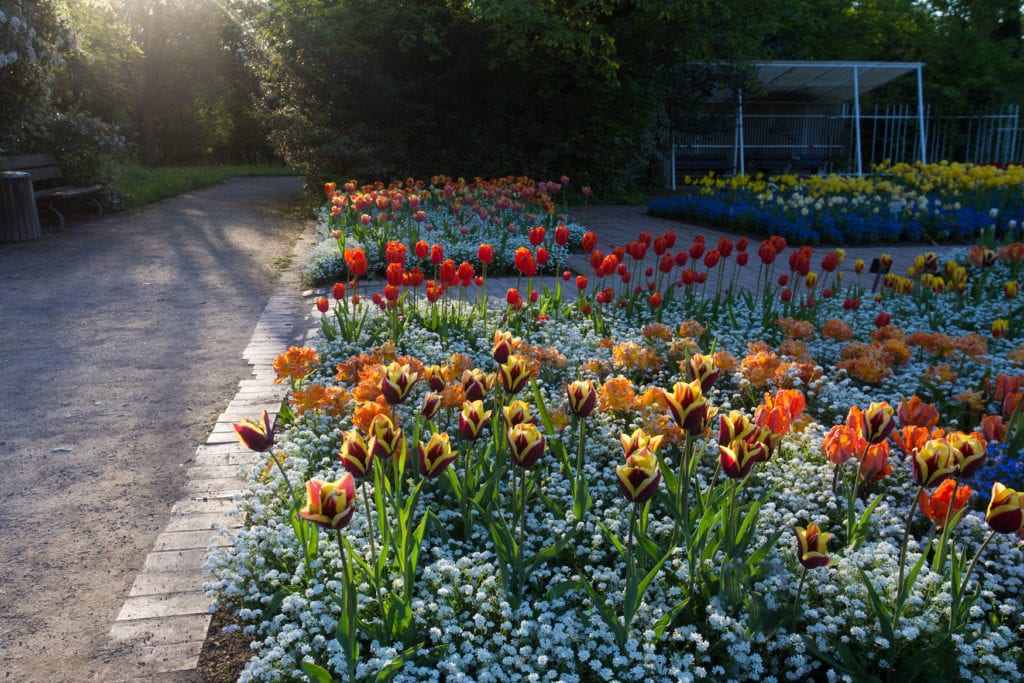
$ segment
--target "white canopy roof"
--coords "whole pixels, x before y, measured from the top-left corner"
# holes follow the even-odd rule
[[[843,61],[832,62],[790,61],[755,62],[759,82],[771,99],[807,99],[816,101],[833,102],[847,101],[898,78],[918,71],[923,65],[917,62],[865,62]]]

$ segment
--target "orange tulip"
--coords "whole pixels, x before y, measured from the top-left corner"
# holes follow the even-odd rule
[[[956,480],[946,478],[930,496],[927,491],[921,491],[918,500],[919,507],[923,513],[940,527],[945,524],[951,502],[953,506],[953,514],[965,507],[973,492],[969,486],[963,485],[958,486]]]

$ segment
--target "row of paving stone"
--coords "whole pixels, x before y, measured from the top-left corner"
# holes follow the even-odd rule
[[[211,622],[213,601],[202,589],[211,576],[202,568],[211,543],[227,543],[218,533],[219,527],[237,528],[241,523],[228,513],[237,506],[235,500],[243,487],[242,469],[254,462],[255,456],[239,443],[232,424],[244,419],[254,419],[266,410],[274,417],[287,393],[287,385],[274,383],[273,362],[277,355],[297,340],[309,340],[316,330],[295,330],[295,312],[300,294],[295,286],[279,285],[263,312],[243,356],[252,367],[253,378],[240,381],[238,392],[218,419],[206,442],[199,446],[187,472],[181,499],[172,507],[170,522],[158,537],[109,633],[113,638],[133,642],[132,662],[141,676],[195,669]],[[300,265],[309,246],[307,239],[298,242],[292,264]]]
[[[253,378],[240,382],[238,393],[220,417],[205,443],[199,447],[189,469],[182,499],[173,507],[170,522],[157,539],[110,632],[113,638],[134,641],[133,657],[140,670],[152,674],[195,669],[211,622],[212,599],[202,590],[210,576],[202,567],[211,542],[227,543],[215,530],[219,527],[237,528],[240,522],[229,514],[244,484],[239,471],[255,459],[238,441],[232,425],[244,418],[253,419],[266,410],[274,417],[287,391],[286,385],[274,383],[273,359],[299,338],[311,343],[318,329],[316,325],[305,331],[293,329],[297,293],[295,286],[280,286],[262,314],[244,357],[253,367]],[[643,230],[659,235],[670,228],[678,233],[675,249],[688,248],[695,235],[703,233],[709,249],[722,237],[736,238],[732,234],[647,216],[638,207],[604,207],[600,211],[582,212],[580,221],[598,234],[598,247],[607,251],[634,239]],[[922,247],[879,247],[848,249],[847,272],[856,257],[869,261],[884,251],[893,255],[893,272],[904,272]],[[487,283],[489,297],[503,297],[509,288],[526,285],[520,277],[491,277]],[[752,290],[757,284],[757,265],[737,270],[738,286]],[[575,273],[592,274],[587,256],[574,256],[566,266]],[[309,242],[299,241],[292,264],[301,264]],[[362,285],[367,295],[381,290],[383,282]],[[574,283],[564,285],[567,299],[576,296]],[[653,255],[648,255],[641,267],[657,266]],[[554,280],[550,277],[538,279],[538,284],[553,286]],[[726,267],[736,268],[734,258]],[[864,282],[870,289],[872,276]],[[315,293],[304,292],[308,299]],[[789,270],[782,266],[777,272]]]

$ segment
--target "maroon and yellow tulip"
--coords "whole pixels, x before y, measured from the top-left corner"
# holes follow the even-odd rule
[[[512,333],[496,330],[492,350],[492,355],[495,361],[499,364],[505,364],[521,343],[521,338],[512,336]]]
[[[480,437],[483,428],[488,422],[492,414],[491,410],[485,410],[482,400],[469,401],[464,404],[459,416],[459,430],[463,438],[469,441],[475,441]]]
[[[983,466],[987,459],[986,444],[979,433],[952,432],[945,437],[951,448],[957,467],[956,475],[960,480],[969,478]]]
[[[358,478],[364,478],[370,471],[373,460],[373,452],[360,433],[356,430],[350,430],[344,435],[339,453],[339,459],[346,470]]]
[[[420,415],[427,420],[431,420],[435,417],[441,406],[442,400],[441,394],[431,391],[424,394],[420,411]]]
[[[567,394],[569,407],[572,412],[577,415],[584,418],[588,416],[595,408],[597,404],[597,392],[591,380],[579,381],[571,382],[567,388]]]
[[[494,383],[495,379],[495,375],[485,373],[477,367],[463,372],[461,380],[464,397],[469,401],[481,400],[486,397]]]
[[[875,444],[885,440],[895,427],[894,410],[887,402],[872,402],[863,414],[864,424],[864,437],[870,444]]]
[[[1024,495],[1006,487],[997,481],[993,486],[991,494],[991,500],[986,513],[986,521],[990,528],[999,533],[1016,533],[1024,527]]]
[[[732,441],[739,440],[747,441],[757,430],[756,425],[744,414],[738,411],[733,410],[727,415],[721,415],[719,422],[719,445],[728,446]]]
[[[444,390],[446,383],[444,377],[444,370],[437,364],[426,367],[424,370],[424,378],[427,382],[431,390],[436,392],[440,392]]]
[[[233,425],[240,442],[252,451],[264,452],[270,449],[274,442],[274,429],[268,411],[264,410],[258,422],[245,419]]]
[[[945,438],[936,438],[928,440],[918,451],[911,453],[911,462],[913,479],[916,484],[927,487],[936,486],[956,473],[957,465],[953,450]]]
[[[546,441],[542,432],[533,424],[525,422],[511,427],[507,430],[508,445],[513,461],[520,467],[529,468],[537,463],[546,449]]]
[[[648,448],[644,447],[634,451],[627,456],[625,464],[616,466],[616,473],[619,486],[623,493],[631,502],[643,503],[653,497],[657,490],[661,475],[657,459],[654,452]]]
[[[736,439],[725,446],[719,445],[719,457],[721,466],[724,473],[731,478],[740,479],[747,476],[756,462],[767,460],[769,448],[766,441],[755,439],[748,440]]]
[[[403,402],[418,379],[418,373],[412,371],[408,364],[401,365],[396,361],[388,365],[380,388],[386,401],[391,405],[396,405]]]
[[[420,475],[430,479],[440,476],[444,471],[457,457],[458,453],[452,450],[447,432],[438,433],[434,432],[427,443],[418,442],[418,459]]]
[[[710,390],[721,374],[721,370],[714,362],[713,357],[697,353],[690,356],[686,364],[686,374],[688,381],[699,380],[702,392],[706,392]]]
[[[831,559],[828,553],[827,545],[833,536],[829,533],[822,532],[816,524],[810,523],[806,528],[800,527],[795,527],[798,557],[801,564],[808,569],[827,566],[831,563]]]
[[[307,480],[306,505],[298,512],[301,517],[324,528],[334,530],[341,529],[349,523],[355,511],[355,487],[353,475],[347,472],[340,480],[332,482],[315,479]]]
[[[529,380],[531,375],[530,371],[525,359],[517,356],[513,356],[505,363],[499,366],[498,374],[505,392],[512,395],[516,394],[524,388]]]
[[[647,434],[643,429],[637,428],[630,435],[620,434],[620,442],[623,448],[625,456],[628,459],[631,454],[639,450],[644,449],[649,450],[652,454],[656,453],[664,437],[661,434],[652,436]]]
[[[709,420],[717,411],[710,408],[701,390],[701,383],[698,378],[690,382],[679,382],[674,385],[672,392],[662,389],[663,395],[674,420],[680,428],[693,437],[703,433]]]
[[[390,459],[399,453],[404,437],[402,430],[396,427],[387,415],[379,414],[373,418],[370,429],[371,437],[368,443],[368,447],[374,456],[386,459]]]
[[[527,423],[536,424],[536,418],[530,414],[530,407],[525,401],[519,400],[514,400],[501,409],[503,419],[507,428],[523,423]]]

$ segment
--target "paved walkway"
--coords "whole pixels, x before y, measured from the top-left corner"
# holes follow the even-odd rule
[[[282,265],[308,221],[287,216],[284,210],[302,186],[295,178],[248,178],[185,194],[142,210],[81,224],[32,242],[0,245],[0,512],[0,671],[18,683],[137,680],[143,671],[133,658],[134,640],[112,640],[109,632],[130,593],[148,592],[153,585],[133,584],[160,532],[167,530],[173,507],[190,484],[185,471],[244,378],[252,377],[242,353],[276,286]],[[224,506],[209,495],[203,504]],[[308,306],[294,312],[301,321]]]

